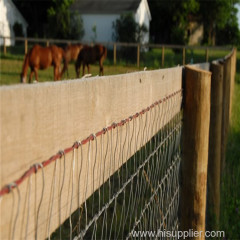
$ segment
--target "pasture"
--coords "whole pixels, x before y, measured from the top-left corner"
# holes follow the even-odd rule
[[[121,74],[143,70],[145,66],[149,70],[162,68],[162,49],[155,48],[151,48],[148,52],[141,52],[140,57],[140,67],[138,68],[136,64],[136,50],[132,47],[124,47],[120,50],[117,50],[117,62],[115,66],[113,63],[113,51],[108,49],[107,58],[104,62],[104,75],[110,75]],[[16,47],[8,47],[6,56],[3,54],[3,50],[1,47],[0,56],[0,85],[4,85],[15,84],[20,83],[20,74],[22,70],[23,61],[24,57],[24,49],[21,45]],[[164,69],[165,68],[173,67],[178,65],[182,65],[182,52],[176,51],[167,47],[165,50]],[[205,50],[196,50],[186,49],[186,64],[191,63],[196,63],[205,62]],[[49,67],[48,69],[39,71],[39,82],[49,81],[53,81],[53,67]],[[228,54],[228,51],[220,50],[209,50],[209,61],[224,57]],[[69,63],[68,75],[65,73],[62,79],[75,79],[76,77],[74,62]],[[90,71],[93,76],[99,75],[99,67],[97,63],[90,66]],[[128,48],[130,54],[127,58],[125,53]],[[30,74],[30,68],[27,73]]]
[[[16,84],[20,83],[20,75],[22,68],[23,61],[23,57],[16,57],[12,55],[9,54],[5,57],[3,59],[1,55],[0,66],[0,81],[1,85],[5,85]],[[138,70],[136,67],[132,66],[121,66],[105,65],[105,75],[121,74],[124,73],[136,71]],[[49,67],[48,69],[44,70],[39,70],[38,72],[39,78],[39,82],[49,81],[53,81],[53,67]],[[68,67],[69,77],[67,77],[66,71],[62,79],[75,79],[76,77],[74,63],[70,63]],[[91,65],[90,67],[92,75],[98,75],[99,71],[99,66],[97,65]],[[30,69],[29,68],[28,74],[30,73]]]
[[[240,54],[238,51],[237,56],[237,68],[235,86],[233,100],[232,119],[230,127],[229,135],[228,139],[226,157],[226,173],[224,177],[221,192],[221,208],[220,225],[220,229],[225,230],[228,234],[227,239],[239,239],[240,235],[240,107],[239,103],[240,97]]]

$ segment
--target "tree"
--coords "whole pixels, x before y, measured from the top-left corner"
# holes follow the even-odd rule
[[[45,37],[62,38],[77,39],[81,39],[84,33],[83,28],[83,22],[80,15],[76,12],[70,12],[69,9],[74,0],[36,0],[12,0],[27,21],[29,25],[27,30],[28,36],[35,37]]]
[[[203,42],[213,46],[217,42],[216,37],[217,36],[224,39],[224,41],[218,40],[221,42],[226,44],[231,42],[231,35],[234,34],[233,31],[239,32],[237,25],[237,10],[235,6],[236,3],[240,1],[236,0],[206,0],[204,1],[198,0],[200,5],[199,14],[201,15],[204,26],[204,37]],[[228,37],[219,35],[220,32],[226,32]],[[230,30],[231,34],[228,34]],[[221,31],[218,33],[216,32]]]
[[[194,14],[198,11],[199,7],[199,3],[195,0],[183,0],[179,1],[173,0],[163,0],[159,1],[153,0],[149,0],[149,5],[152,17],[150,28],[150,33],[151,37],[154,42],[159,43],[185,44],[188,40],[186,34],[185,34],[187,29],[188,23],[188,17],[190,14]]]
[[[237,13],[238,10],[234,7],[231,10],[231,12],[229,18],[227,18],[223,26],[217,26],[216,29],[216,44],[219,45],[227,45],[225,44],[239,45],[240,39],[240,33],[238,24]]]
[[[150,35],[153,41],[158,43],[187,44],[188,42],[188,36],[186,35],[189,22],[188,19],[190,15],[198,18],[199,23],[204,25],[204,34],[203,43],[215,45],[213,44],[223,44],[236,43],[239,39],[239,33],[237,19],[237,11],[235,5],[240,2],[239,0],[167,0],[163,0],[159,1],[155,0],[149,0],[149,5],[152,16],[152,19],[150,27]]]
[[[52,0],[54,4],[54,5],[47,10],[48,16],[48,23],[49,21],[48,30],[48,34],[50,37],[68,39],[66,38],[78,39],[82,38],[84,33],[83,28],[83,22],[80,16],[77,12],[70,12],[69,8],[74,1],[75,0]]]
[[[72,14],[70,16],[70,27],[69,32],[67,36],[67,38],[72,39],[81,40],[84,35],[85,31],[84,33],[83,21],[79,13],[77,12],[72,12]]]
[[[119,19],[118,19],[114,22],[113,23],[113,30],[114,28],[113,39],[114,41],[125,42],[141,42],[145,33],[147,32],[147,29],[145,25],[140,26],[140,25],[136,23],[132,14],[130,13],[126,13],[128,14],[122,14]]]
[[[140,26],[140,25],[136,23],[133,14],[129,13],[119,16],[121,17],[114,22],[113,23],[113,27],[114,31],[113,36],[113,40],[119,42],[133,42],[131,43],[141,42],[143,39],[144,34],[148,31],[145,25]],[[131,48],[121,47],[121,49],[120,56],[125,59],[126,62],[134,62],[136,58],[136,48]]]

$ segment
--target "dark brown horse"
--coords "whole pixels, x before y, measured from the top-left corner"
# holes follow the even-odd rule
[[[35,73],[35,80],[38,81],[38,69],[45,69],[49,67],[49,66],[53,66],[54,68],[54,80],[60,80],[61,75],[60,72],[61,63],[65,53],[64,53],[63,49],[54,45],[47,47],[42,47],[39,45],[34,45],[26,55],[24,61],[21,76],[21,82],[24,83],[26,82],[28,67],[30,67],[31,71],[29,78],[29,84],[31,81],[33,73]]]
[[[75,61],[76,61],[79,54],[79,53],[83,47],[83,45],[81,44],[76,44],[72,45],[69,45],[65,47],[64,52],[65,50],[64,66],[62,70],[61,75],[62,76],[67,69],[67,74],[68,72],[68,66],[69,62],[74,60]]]
[[[79,77],[80,73],[81,64],[83,64],[83,71],[82,73],[84,77],[85,71],[85,65],[87,65],[88,70],[88,74],[90,69],[89,64],[92,64],[96,62],[97,61],[99,61],[99,66],[100,68],[99,75],[103,75],[104,74],[103,69],[103,62],[104,60],[107,56],[107,50],[105,46],[98,44],[92,47],[88,46],[84,46],[82,50],[80,52],[78,56],[77,60],[75,64],[75,67],[77,78]]]

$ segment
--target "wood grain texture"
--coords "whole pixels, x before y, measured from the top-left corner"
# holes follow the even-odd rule
[[[0,111],[1,117],[1,187],[19,178],[28,168],[34,164],[42,162],[66,147],[71,147],[76,140],[81,140],[115,122],[119,122],[138,112],[164,97],[182,88],[182,67],[168,69],[133,73],[129,74],[67,81],[5,87],[0,87],[1,107]],[[83,148],[66,155],[65,164],[63,157],[32,176],[18,187],[22,197],[19,204],[17,189],[1,198],[1,239],[11,238],[14,232],[14,237],[32,239],[37,234],[38,239],[45,239],[50,234],[95,190],[112,174],[143,144],[158,130],[150,130],[148,136],[139,141],[137,138],[133,143],[130,150],[124,150],[119,146],[115,152],[123,157],[114,160],[110,153],[104,160],[99,150],[106,149],[106,144],[101,147],[100,139],[96,140],[100,145],[96,148],[96,141],[92,141]],[[116,141],[117,134],[124,136],[129,129],[125,126],[111,135],[105,134],[101,140],[106,142],[108,137],[112,137],[112,142]],[[165,123],[173,117],[175,113],[171,113],[164,118]],[[129,127],[133,129],[133,123],[137,129],[140,123],[132,121]],[[176,113],[180,110],[181,100],[175,108]],[[94,158],[97,150],[99,158]],[[42,191],[44,191],[44,197],[41,202]],[[18,205],[20,210],[16,219]],[[101,168],[104,161],[105,169]],[[85,160],[82,162],[81,153]],[[143,116],[141,124],[145,121]],[[41,210],[38,215],[39,205]]]
[[[211,228],[211,230],[218,230],[219,219],[220,215],[220,190],[221,168],[221,144],[222,138],[221,140],[222,115],[223,93],[223,66],[218,63],[212,63],[211,66],[212,77],[211,80],[211,106],[210,121],[209,144],[208,167],[208,201],[209,225]]]
[[[183,101],[184,101],[184,109],[183,144],[183,152],[182,173],[181,171],[182,179],[181,202],[181,213],[180,226],[181,230],[189,231],[187,230],[192,229],[194,231],[205,231],[205,221],[206,201],[207,179],[208,151],[209,126],[210,118],[210,96],[211,76],[210,72],[198,69],[190,66],[186,66],[185,73],[185,93]],[[204,239],[204,233],[202,236],[195,239]]]

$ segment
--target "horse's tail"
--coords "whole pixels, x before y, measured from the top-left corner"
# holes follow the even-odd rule
[[[24,83],[26,82],[27,71],[29,66],[29,53],[26,53],[24,57],[24,59],[21,75],[21,82]]]

